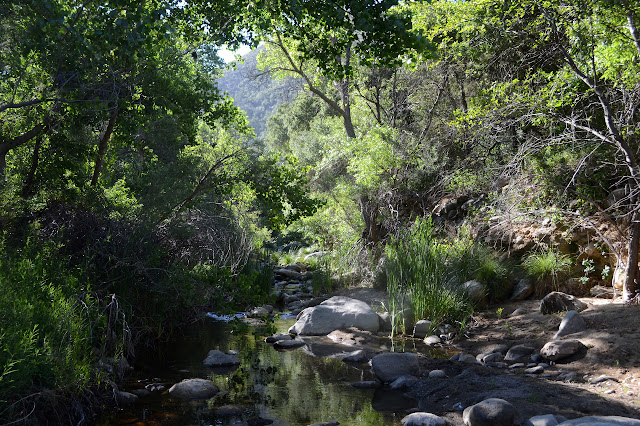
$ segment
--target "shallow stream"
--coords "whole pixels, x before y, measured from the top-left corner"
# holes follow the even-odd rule
[[[327,337],[308,338],[306,347],[288,351],[278,351],[264,341],[264,337],[274,331],[285,332],[294,320],[278,320],[270,328],[247,326],[241,321],[224,322],[207,318],[204,322],[183,331],[182,335],[146,354],[139,354],[132,377],[122,390],[130,392],[136,389],[152,389],[150,395],[142,396],[137,403],[103,418],[97,425],[228,425],[261,424],[261,419],[272,420],[274,425],[304,425],[318,422],[337,421],[342,425],[376,425],[399,424],[407,410],[416,406],[416,402],[388,389],[355,389],[349,383],[374,379],[368,364],[348,364],[332,357],[336,353],[353,351],[359,348],[334,344]],[[170,397],[167,391],[171,385],[187,378],[209,378],[223,391],[212,400],[186,401]],[[210,349],[237,351],[241,364],[237,369],[213,370],[203,366],[202,362]],[[427,347],[390,347],[391,340],[387,338],[375,342],[368,350],[427,351]]]

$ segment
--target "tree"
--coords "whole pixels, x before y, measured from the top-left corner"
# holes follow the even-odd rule
[[[485,78],[475,79],[480,89],[468,104],[467,112],[458,116],[484,138],[506,146],[510,141],[517,156],[512,164],[526,164],[532,157],[526,153],[550,154],[560,146],[582,157],[564,184],[564,194],[569,190],[584,194],[586,183],[578,178],[590,163],[607,170],[605,185],[627,188],[622,201],[610,207],[596,199],[583,200],[592,208],[579,213],[581,217],[592,215],[615,222],[626,230],[626,246],[623,250],[611,243],[611,250],[618,255],[619,268],[626,271],[624,294],[627,299],[634,294],[638,278],[638,248],[640,241],[638,166],[638,108],[640,96],[639,63],[640,48],[637,25],[640,9],[635,3],[623,1],[592,0],[584,2],[544,3],[524,1],[516,3],[479,0],[459,4],[440,2],[435,7],[453,10],[453,15],[432,34],[445,48],[446,53],[467,68],[467,75],[473,75],[473,67],[486,67]]]

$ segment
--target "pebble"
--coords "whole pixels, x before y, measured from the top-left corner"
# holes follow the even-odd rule
[[[604,394],[612,394],[616,392],[614,389],[611,389],[604,391]]]
[[[513,364],[509,367],[510,369],[521,368],[525,367],[525,364],[523,363],[517,363]]]

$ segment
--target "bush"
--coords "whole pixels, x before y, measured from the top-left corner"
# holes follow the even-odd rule
[[[523,268],[530,277],[534,279],[536,283],[536,287],[535,291],[537,296],[543,296],[558,289],[559,283],[559,279],[569,272],[571,265],[571,261],[569,256],[561,254],[556,250],[550,248],[545,251],[536,252],[527,256],[522,263]]]

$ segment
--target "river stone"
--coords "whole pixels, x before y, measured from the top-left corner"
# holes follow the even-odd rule
[[[401,421],[402,425],[407,426],[442,426],[446,425],[445,420],[438,416],[430,413],[421,412],[417,412],[408,415],[404,417]]]
[[[203,379],[186,379],[172,386],[169,390],[169,394],[174,397],[185,399],[207,399],[213,397],[219,392],[219,388],[211,381]]]
[[[502,353],[498,352],[491,352],[493,353],[486,354],[482,354],[481,361],[484,363],[499,362],[503,360],[504,359],[504,355]]]
[[[540,306],[540,310],[542,314],[551,314],[574,310],[579,312],[587,309],[587,305],[579,299],[574,296],[559,292],[551,292],[542,299]]]
[[[572,310],[568,312],[564,317],[559,327],[559,331],[555,334],[554,339],[567,335],[583,331],[587,329],[585,321],[577,311]]]
[[[139,397],[135,394],[127,392],[121,391],[117,391],[115,397],[116,395],[116,400],[119,405],[124,406],[133,404],[138,401]]]
[[[431,335],[424,338],[424,340],[423,340],[425,344],[430,346],[442,343],[441,338],[435,335]]]
[[[217,350],[211,350],[208,354],[206,359],[202,362],[205,366],[213,368],[220,367],[226,367],[230,366],[239,365],[240,361],[238,357],[234,355],[222,353],[221,351]]]
[[[285,269],[292,270],[296,272],[302,272],[303,269],[301,264],[295,263],[297,264],[291,264],[286,266]]]
[[[269,305],[264,305],[266,306],[257,307],[251,310],[247,315],[248,317],[253,318],[259,318],[264,317],[268,315],[273,311],[273,307]],[[268,309],[271,308],[270,310]]]
[[[589,416],[565,421],[559,424],[565,426],[569,426],[573,425],[577,426],[582,425],[608,425],[635,426],[640,426],[640,420],[629,418],[617,416]]]
[[[487,302],[486,291],[483,285],[479,281],[475,280],[471,280],[462,284],[462,288],[470,299],[476,304],[484,306]]]
[[[267,343],[274,343],[278,341],[287,340],[292,340],[292,336],[288,334],[280,333],[278,333],[273,335],[266,338],[265,341]]]
[[[413,337],[416,338],[424,339],[427,335],[432,325],[431,321],[425,320],[420,320],[416,322],[416,323],[413,330]]]
[[[371,307],[364,302],[354,299],[342,296],[334,296],[317,306],[305,309],[301,314],[299,318],[293,326],[289,329],[289,333],[303,335],[326,335],[334,330],[352,327],[367,331],[377,332],[379,328],[379,316]]]
[[[391,316],[389,312],[381,312],[383,313],[378,313],[380,325],[380,331],[392,331],[392,325]]]
[[[276,269],[274,272],[275,275],[278,276],[296,280],[301,280],[303,276],[300,272],[295,271],[287,269],[282,268],[280,269]]]
[[[354,382],[350,383],[350,387],[351,386],[358,389],[376,389],[381,387],[382,385],[379,381],[375,380],[371,381],[366,381]]]
[[[463,411],[463,420],[465,425],[470,426],[511,426],[519,424],[518,420],[519,414],[516,408],[510,403],[502,399],[496,398],[490,398],[467,408]]]
[[[419,365],[417,355],[412,353],[384,353],[375,356],[371,361],[371,365],[374,373],[383,383],[390,383],[404,375],[408,375],[419,376]]]
[[[533,366],[524,370],[524,373],[527,374],[540,374],[544,372],[544,367],[537,365],[538,366]]]
[[[411,386],[417,382],[418,380],[417,378],[411,375],[403,375],[395,380],[389,385],[390,389],[395,390],[400,390],[405,389]]]
[[[512,294],[510,298],[511,301],[520,301],[528,299],[532,295],[534,291],[534,285],[531,279],[521,279],[516,285],[513,290]]]
[[[430,370],[428,377],[431,378],[447,378],[446,372],[442,370],[432,370],[431,372]]]
[[[514,363],[525,362],[529,361],[531,355],[535,350],[534,348],[524,345],[516,345],[511,347],[505,356],[504,359],[505,362]]]
[[[579,340],[558,340],[556,341],[551,341],[544,345],[540,352],[543,357],[552,361],[556,361],[571,356],[575,354],[585,347]]]
[[[524,423],[524,426],[557,426],[559,423],[556,417],[550,413],[546,415],[541,415],[532,417],[528,421]]]
[[[357,350],[357,351],[352,352],[342,358],[342,361],[347,362],[352,362],[359,363],[366,362],[368,358],[365,351],[361,350]]]
[[[293,349],[301,347],[307,344],[303,341],[298,339],[293,339],[291,340],[280,340],[275,342],[274,344],[274,348],[281,349]]]

